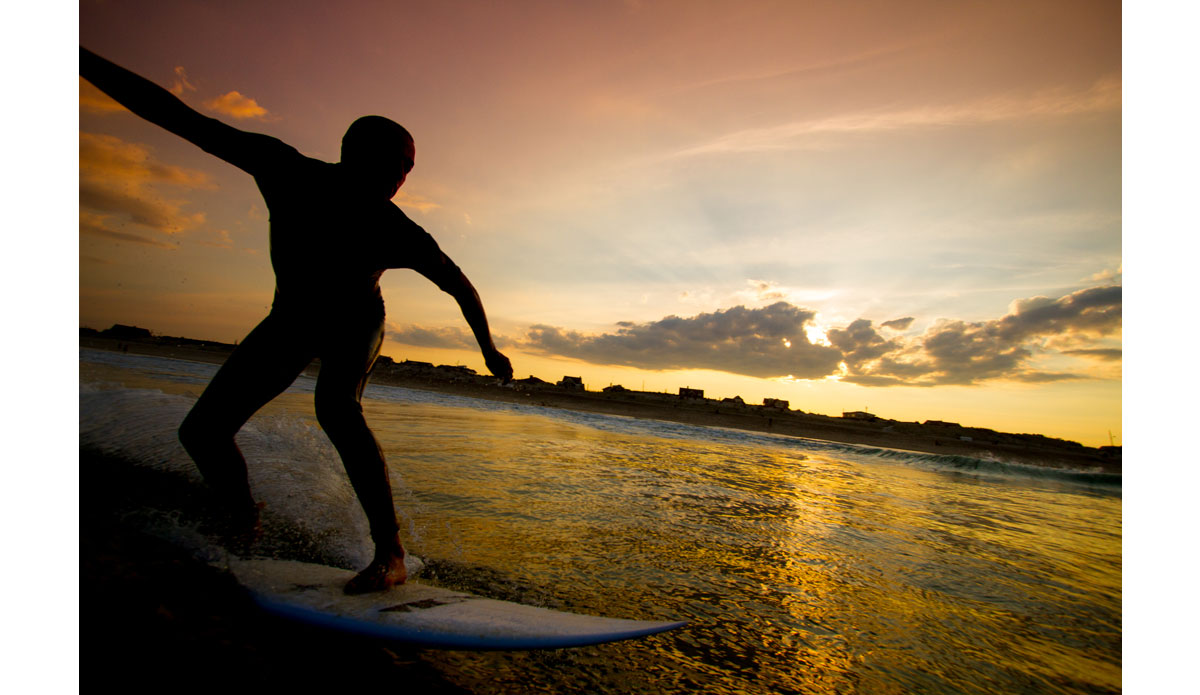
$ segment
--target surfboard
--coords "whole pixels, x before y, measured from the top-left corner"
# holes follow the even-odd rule
[[[264,609],[276,615],[322,627],[428,648],[475,650],[513,650],[550,649],[583,646],[647,636],[684,626],[687,622],[664,622],[591,616],[496,600],[413,581],[387,591],[348,597],[341,589],[355,575],[352,571],[302,562],[258,558],[244,559],[231,558],[217,565],[228,570]],[[420,571],[420,559],[407,557],[410,577]]]

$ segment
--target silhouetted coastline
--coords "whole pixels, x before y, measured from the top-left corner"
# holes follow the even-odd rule
[[[554,383],[531,377],[502,386],[494,377],[482,376],[465,367],[411,361],[397,362],[381,356],[370,378],[373,383],[428,390],[491,400],[700,425],[720,427],[935,454],[989,458],[1035,466],[1099,470],[1111,474],[1121,474],[1121,447],[1086,447],[1078,443],[1034,434],[1012,434],[940,421],[908,422],[884,419],[868,413],[845,413],[840,418],[790,409],[786,402],[769,399],[766,405],[751,405],[734,398],[720,400],[705,398],[698,389],[682,389],[680,394],[635,391],[617,386],[590,392],[577,380],[566,378]],[[219,364],[229,355],[234,345],[181,337],[155,336],[145,329],[118,325],[104,331],[81,329],[79,346]],[[315,362],[306,372],[315,376],[320,365]]]

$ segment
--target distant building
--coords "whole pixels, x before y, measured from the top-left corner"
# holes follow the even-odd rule
[[[958,423],[936,420],[925,420],[922,424],[926,426],[948,427],[953,428],[961,428],[962,426]]]
[[[745,405],[744,400],[739,396],[723,398],[721,402],[727,404],[736,405],[740,406]]]
[[[513,384],[516,389],[522,391],[537,390],[551,387],[550,383],[530,374],[529,378],[523,379],[514,379]]]
[[[434,369],[434,365],[428,362],[409,360],[405,360],[401,363],[403,367],[413,369]]]
[[[150,330],[138,327],[119,324],[114,324],[113,326],[105,330],[100,334],[106,337],[124,340],[142,340],[151,339],[153,336]]]
[[[621,385],[611,385],[602,389],[602,391],[606,393],[622,393],[630,391]]]
[[[476,371],[465,366],[457,365],[438,365],[436,368],[441,371],[446,371],[462,375],[475,375]]]
[[[575,390],[582,391],[586,390],[581,377],[565,376],[560,381],[556,383],[556,386],[568,390]]]
[[[850,419],[870,421],[878,420],[879,419],[876,415],[863,411],[852,411],[848,412],[843,412],[842,417],[846,419]]]
[[[789,401],[787,400],[772,398],[764,398],[763,403],[763,407],[784,410],[789,410]]]
[[[696,389],[681,387],[679,390],[679,399],[693,399],[702,400],[704,397],[704,391],[701,389]]]

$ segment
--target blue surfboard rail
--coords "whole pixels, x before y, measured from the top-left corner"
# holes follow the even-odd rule
[[[576,647],[645,637],[686,626],[686,621],[654,621],[592,616],[492,599],[412,581],[383,592],[348,596],[341,590],[354,573],[348,570],[302,562],[261,558],[230,558],[223,564],[263,610],[280,617],[316,627],[425,648],[460,650],[531,650]],[[411,557],[410,576],[419,570],[420,561]]]
[[[505,637],[465,635],[379,623],[332,614],[261,596],[255,596],[255,602],[272,614],[321,628],[434,649],[488,651],[558,649],[593,645],[645,637],[686,626],[688,621],[665,622],[647,621],[626,621],[645,623],[639,627],[599,634],[561,635],[534,637]]]

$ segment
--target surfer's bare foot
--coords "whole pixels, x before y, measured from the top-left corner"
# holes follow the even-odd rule
[[[403,553],[399,555],[390,555],[384,559],[377,558],[366,568],[347,583],[344,588],[344,592],[351,595],[382,591],[405,582],[407,578],[407,571],[405,566]]]

